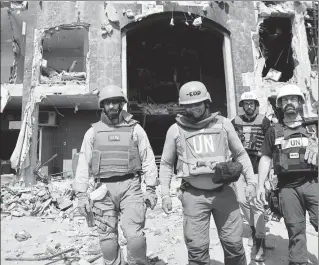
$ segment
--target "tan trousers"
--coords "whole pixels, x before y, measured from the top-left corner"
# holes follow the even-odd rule
[[[127,240],[127,260],[129,265],[144,265],[148,264],[146,254],[146,239],[143,231],[145,224],[145,219],[146,207],[144,203],[139,176],[134,178],[122,181],[110,183],[106,183],[108,194],[101,200],[93,202],[93,210],[95,217],[95,222],[100,239],[100,243],[105,265],[124,265],[124,261],[120,246],[118,242],[118,224],[119,216],[121,213],[121,225],[124,235]]]

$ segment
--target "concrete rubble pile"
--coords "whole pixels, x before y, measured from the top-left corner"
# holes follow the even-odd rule
[[[181,114],[184,112],[184,108],[180,107],[179,106],[176,102],[173,102],[165,104],[148,103],[144,102],[140,103],[132,102],[130,102],[130,111],[133,113],[137,113],[141,112],[142,113],[154,115],[173,114]]]
[[[32,187],[28,188],[24,188],[18,183],[10,183],[1,186],[1,214],[17,217],[30,216],[35,216],[50,217],[54,218],[58,216],[63,217],[68,216],[74,209],[73,205],[75,196],[72,190],[71,183],[70,181],[64,181],[62,182],[52,182],[46,185],[40,182]]]
[[[50,68],[42,67],[41,83],[50,83],[54,84],[56,83],[61,84],[61,82],[69,81],[73,81],[79,84],[85,83],[86,77],[86,73],[84,72],[69,72],[63,71],[59,72],[52,68]]]

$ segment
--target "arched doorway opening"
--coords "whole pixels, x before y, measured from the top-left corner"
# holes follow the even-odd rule
[[[148,135],[155,154],[161,156],[167,130],[175,121],[176,112],[172,111],[178,109],[178,93],[181,86],[188,81],[200,81],[205,84],[212,97],[211,111],[219,111],[225,116],[229,116],[228,100],[231,96],[229,89],[230,84],[229,80],[233,80],[232,71],[225,73],[231,59],[225,57],[226,50],[231,48],[225,46],[225,36],[227,36],[228,44],[230,45],[228,33],[217,24],[205,18],[201,27],[191,26],[196,15],[174,12],[174,25],[169,25],[173,14],[169,12],[150,16],[137,23],[129,24],[122,32],[123,87],[126,92],[130,102],[128,109],[143,126]]]

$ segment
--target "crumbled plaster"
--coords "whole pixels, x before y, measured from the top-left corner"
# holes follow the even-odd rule
[[[293,7],[294,3],[292,2],[283,1],[283,2],[279,4],[273,5],[267,7],[265,4],[265,3],[258,1],[256,6],[257,6],[259,17],[282,16],[293,16],[295,12]]]
[[[308,116],[317,116],[318,112],[318,72],[312,71],[311,74],[310,79],[310,83],[308,88],[309,90],[310,102],[311,106],[309,106],[309,108],[311,111],[310,115]]]
[[[2,113],[11,97],[10,92],[6,86],[1,85],[1,98],[0,113]]]
[[[105,14],[107,18],[110,22],[117,23],[121,22],[120,21],[120,16],[126,15],[128,19],[134,19],[135,22],[140,21],[144,18],[152,14],[159,13],[164,11],[164,7],[163,4],[165,3],[157,4],[156,5],[156,1],[141,1],[141,3],[137,3],[140,1],[134,2],[132,3],[136,4],[140,4],[141,6],[141,10],[139,10],[139,13],[135,13],[129,8],[123,9],[121,14],[119,14],[119,13],[115,7],[114,4],[119,4],[123,2],[121,1],[106,1],[104,5],[105,10]],[[125,2],[128,8],[128,5],[131,1],[130,1]]]
[[[10,10],[7,10],[9,22],[11,28],[12,36],[12,44],[13,60],[12,67],[11,65],[10,72],[9,83],[14,84],[12,83],[16,83],[17,78],[18,66],[18,62],[21,55],[21,52],[20,41],[15,31],[13,24],[13,19],[12,14]]]
[[[186,6],[194,6],[205,7],[210,6],[210,2],[212,1],[170,1],[171,3],[175,3],[179,5]],[[221,2],[220,0],[219,2]]]
[[[110,20],[112,22],[119,22],[119,15],[120,15],[117,10],[114,6],[112,2],[110,1],[106,1],[104,5],[105,15],[107,16],[108,20]]]
[[[22,4],[21,1],[10,1],[10,9],[14,10],[23,11],[27,9],[28,7],[28,1],[22,1]]]
[[[78,23],[78,22],[76,23],[68,24],[64,24],[50,28],[46,29],[44,29],[42,30],[46,33],[44,34],[53,34],[60,30],[68,30],[77,29],[81,29],[86,28],[84,29],[89,30],[89,28],[90,24],[82,22]]]

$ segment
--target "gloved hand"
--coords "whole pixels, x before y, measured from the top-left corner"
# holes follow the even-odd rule
[[[81,215],[85,217],[87,217],[87,212],[90,212],[91,210],[91,206],[90,206],[88,194],[85,192],[81,192],[77,194],[78,202],[78,210]]]
[[[157,203],[157,199],[156,188],[155,186],[146,186],[146,193],[144,197],[144,200],[147,206],[153,210],[155,207]]]
[[[247,201],[249,201],[253,200],[256,196],[257,195],[256,192],[256,187],[252,184],[248,184],[245,190],[245,194]]]
[[[307,162],[307,163],[311,165],[318,166],[317,157],[318,159],[318,138],[315,136],[313,136],[309,138],[308,146],[307,146],[304,158]]]
[[[165,196],[162,200],[162,208],[166,214],[169,214],[172,210],[172,201],[170,197],[168,195],[166,198]]]

